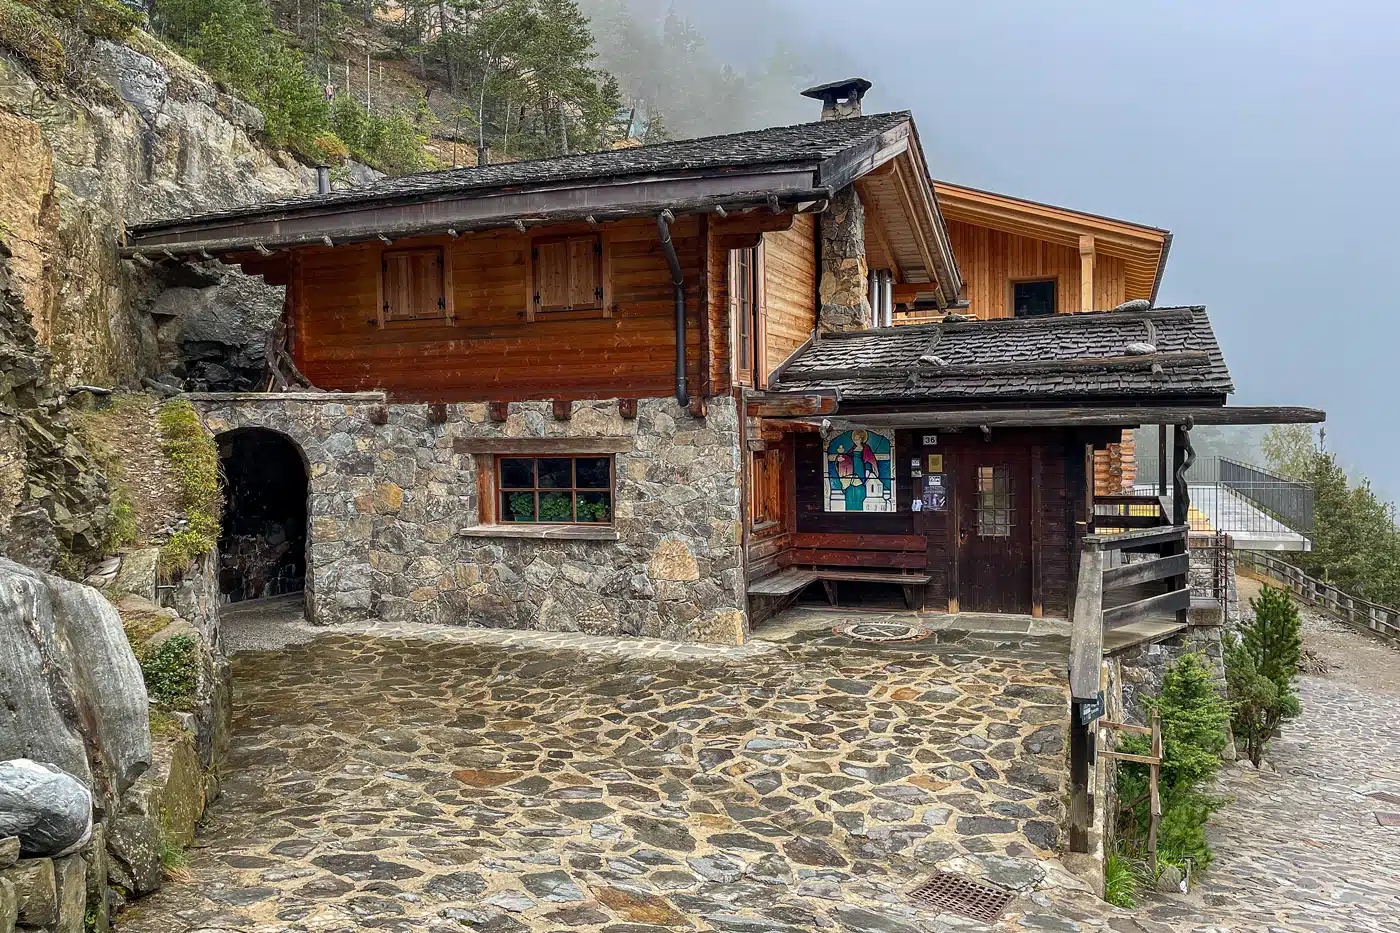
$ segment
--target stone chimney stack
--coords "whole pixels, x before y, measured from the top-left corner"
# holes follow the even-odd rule
[[[872,83],[867,79],[855,77],[813,87],[801,92],[805,97],[821,100],[823,105],[820,119],[823,121],[859,117],[862,113],[861,101],[865,93],[872,87]]]

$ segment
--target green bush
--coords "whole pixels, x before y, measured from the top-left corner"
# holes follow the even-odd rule
[[[1249,600],[1254,619],[1241,627],[1239,637],[1227,640],[1225,655],[1228,691],[1234,710],[1233,722],[1236,738],[1242,739],[1251,762],[1258,768],[1268,744],[1286,721],[1300,715],[1301,705],[1293,687],[1301,657],[1300,625],[1297,610],[1290,596],[1282,590],[1265,586],[1258,598]]]
[[[1189,858],[1199,869],[1212,857],[1205,836],[1205,825],[1211,813],[1225,801],[1200,790],[1216,775],[1227,740],[1226,726],[1230,719],[1230,709],[1200,654],[1187,654],[1170,667],[1165,675],[1161,695],[1148,704],[1159,712],[1163,742],[1163,756],[1159,786],[1163,810],[1158,829],[1158,860],[1183,865]],[[1150,773],[1147,765],[1124,763],[1118,771],[1119,812],[1118,821],[1120,843],[1130,856],[1145,857],[1150,815]],[[1138,754],[1150,753],[1148,739],[1136,737],[1123,743],[1123,750]]]
[[[213,550],[217,544],[223,501],[219,481],[218,447],[204,429],[190,402],[178,399],[166,403],[157,415],[163,450],[174,469],[179,487],[178,494],[179,504],[188,522],[187,527],[173,535],[161,550],[159,568],[161,576],[168,580],[177,575],[196,558]]]
[[[150,700],[163,710],[187,710],[193,706],[198,677],[199,659],[199,646],[192,636],[180,634],[169,637],[152,650],[144,650],[138,658]]]

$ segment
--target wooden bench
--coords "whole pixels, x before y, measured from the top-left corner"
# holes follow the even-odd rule
[[[933,576],[925,571],[927,564],[926,540],[921,535],[795,534],[790,536],[788,548],[776,557],[781,570],[771,571],[771,562],[749,583],[747,591],[750,596],[784,597],[794,595],[813,583],[821,582],[831,605],[838,605],[837,583],[843,582],[891,583],[902,588],[906,605],[910,609],[922,608],[924,591]]]

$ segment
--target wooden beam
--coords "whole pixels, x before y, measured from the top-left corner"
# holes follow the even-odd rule
[[[1189,534],[1189,524],[1176,526],[1164,526],[1154,529],[1135,530],[1113,534],[1093,535],[1086,539],[1086,544],[1108,550],[1123,550],[1154,546],[1185,539]]]
[[[762,210],[739,214],[731,214],[724,218],[715,218],[712,223],[712,232],[717,236],[741,236],[771,232],[785,231],[791,228],[795,219],[795,213],[790,211],[776,214]]]
[[[1184,609],[1189,609],[1191,596],[1190,589],[1177,589],[1104,611],[1103,622],[1105,629],[1112,629],[1143,621],[1155,615],[1174,614]]]
[[[867,412],[854,409],[840,411],[843,416],[858,417],[869,424],[898,427],[1032,427],[1130,427],[1145,424],[1173,424],[1192,418],[1197,425],[1321,423],[1327,416],[1322,410],[1299,407],[1210,407],[1202,406],[1142,406],[1027,409],[978,409],[954,411],[919,411]]]
[[[1081,290],[1081,311],[1090,312],[1094,310],[1095,263],[1095,237],[1091,234],[1084,234],[1079,237],[1079,242]]]
[[[1104,612],[1102,606],[1103,588],[1104,552],[1099,547],[1087,542],[1082,548],[1071,621],[1071,652],[1069,678],[1072,696],[1075,700],[1088,701],[1097,699],[1103,656],[1103,634]]]
[[[1104,570],[1104,586],[1105,590],[1167,579],[1174,576],[1186,574],[1189,569],[1189,554],[1177,554],[1146,561],[1138,562]]]
[[[838,405],[835,395],[796,395],[750,393],[747,398],[746,413],[752,417],[790,417],[824,415],[833,413]]]
[[[558,454],[581,455],[620,453],[629,452],[634,448],[634,437],[607,436],[603,437],[562,437],[508,438],[458,437],[453,440],[454,453],[465,454]]]

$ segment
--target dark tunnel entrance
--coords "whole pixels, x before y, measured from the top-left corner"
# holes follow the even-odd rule
[[[220,554],[219,585],[223,600],[235,602],[301,592],[306,588],[306,561],[308,474],[302,454],[291,440],[279,433],[261,428],[245,428],[219,435],[218,440],[226,503],[219,545]]]

